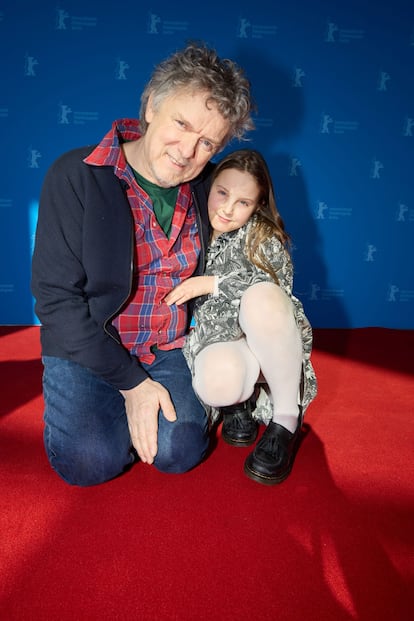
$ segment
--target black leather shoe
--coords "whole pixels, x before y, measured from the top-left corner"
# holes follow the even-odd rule
[[[245,461],[244,468],[245,474],[251,479],[257,482],[267,485],[273,485],[283,482],[289,475],[292,469],[296,454],[299,447],[302,423],[302,415],[300,415],[297,428],[293,434],[278,423],[270,422],[256,446],[253,452],[249,454]]]
[[[250,446],[256,440],[259,424],[252,418],[252,399],[245,402],[221,408],[221,412],[223,416],[222,437],[225,442],[233,446],[241,447],[246,446]]]

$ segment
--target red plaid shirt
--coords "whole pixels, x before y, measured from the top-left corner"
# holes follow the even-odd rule
[[[133,280],[130,298],[126,307],[114,320],[113,324],[117,329],[124,345],[143,362],[150,363],[155,359],[150,347],[156,346],[160,349],[168,350],[183,346],[187,323],[187,305],[167,305],[164,301],[165,295],[176,285],[193,274],[197,264],[200,248],[195,209],[192,204],[189,183],[180,187],[172,222],[170,237],[168,239],[156,219],[151,201],[148,196],[137,183],[132,171],[126,162],[120,143],[138,139],[140,135],[138,121],[123,119],[114,123],[112,128],[90,155],[85,160],[89,165],[114,165],[114,172],[120,179],[124,179],[129,185],[127,195],[130,203],[135,225],[135,248]]]

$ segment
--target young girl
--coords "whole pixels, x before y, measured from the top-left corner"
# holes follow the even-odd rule
[[[292,293],[293,279],[292,263],[288,248],[289,238],[276,205],[270,173],[262,156],[255,150],[239,150],[226,156],[215,168],[208,203],[212,235],[204,276],[190,278],[176,287],[165,299],[168,304],[181,304],[194,297],[201,296],[196,303],[194,315],[195,325],[188,336],[183,351],[193,375],[193,386],[201,401],[207,405],[212,422],[223,414],[222,436],[229,443],[238,446],[247,446],[255,441],[259,421],[268,426],[245,462],[245,472],[252,480],[269,485],[282,482],[290,473],[298,447],[304,411],[317,392],[316,378],[310,359],[312,344],[312,330],[301,303]]]

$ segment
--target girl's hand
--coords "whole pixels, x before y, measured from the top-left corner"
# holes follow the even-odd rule
[[[197,276],[189,278],[178,285],[169,293],[165,296],[164,300],[169,306],[173,304],[181,305],[182,304],[193,298],[208,294],[214,292],[214,288],[215,276]]]

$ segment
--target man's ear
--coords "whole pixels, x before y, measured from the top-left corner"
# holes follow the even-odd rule
[[[148,98],[145,110],[145,119],[147,123],[151,122],[154,116],[153,97],[153,92],[151,92]]]

